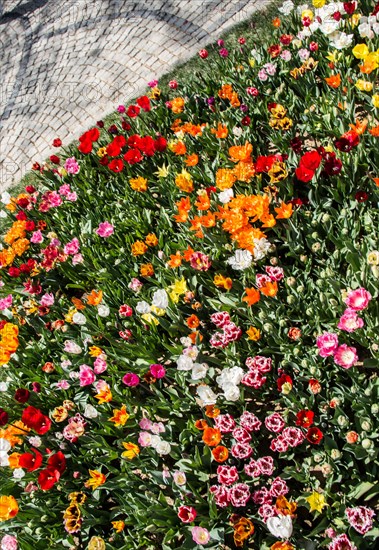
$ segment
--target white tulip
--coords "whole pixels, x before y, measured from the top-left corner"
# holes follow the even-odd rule
[[[278,538],[284,539],[288,539],[292,536],[293,528],[292,520],[290,516],[276,516],[268,518],[266,525],[268,529],[272,535]]]

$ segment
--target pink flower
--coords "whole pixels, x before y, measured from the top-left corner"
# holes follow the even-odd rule
[[[247,475],[251,477],[258,477],[262,474],[261,473],[260,469],[256,460],[252,459],[250,462],[244,465],[244,470],[246,474]]]
[[[33,232],[31,237],[29,241],[35,244],[39,244],[43,242],[44,238],[41,231],[39,230]]]
[[[90,366],[82,364],[79,368],[79,375],[80,385],[81,387],[85,386],[90,385],[95,381],[96,377],[94,372]]]
[[[266,456],[259,458],[257,461],[257,466],[259,467],[260,471],[263,475],[271,476],[274,470],[274,462],[272,457],[270,456]]]
[[[253,450],[252,448],[249,444],[241,443],[237,443],[231,447],[231,453],[233,457],[240,459],[248,458],[252,454]]]
[[[209,491],[214,495],[214,499],[217,506],[222,507],[224,507],[228,506],[230,499],[229,490],[227,486],[223,485],[214,485],[210,487]]]
[[[232,432],[236,425],[235,421],[231,415],[227,414],[219,414],[215,419],[215,427],[219,429],[222,433],[227,433]]]
[[[1,540],[1,547],[0,545],[1,550],[17,550],[18,546],[17,538],[15,536],[9,535],[5,535]]]
[[[151,365],[150,366],[150,371],[153,377],[157,379],[160,379],[164,377],[166,373],[166,371],[162,364],[153,364]]]
[[[271,505],[272,501],[272,497],[269,491],[266,487],[262,487],[262,488],[258,490],[253,493],[252,498],[253,502],[260,505],[269,504]]]
[[[275,498],[286,494],[290,491],[286,483],[282,478],[278,477],[273,480],[273,481],[270,488],[270,495]]]
[[[120,306],[119,311],[119,315],[124,317],[128,317],[132,316],[133,312],[132,307],[126,304],[124,304]]]
[[[333,333],[326,332],[317,337],[316,344],[319,349],[319,355],[322,357],[326,357],[330,356],[334,354],[338,347],[338,338],[337,334]]]
[[[107,238],[111,236],[114,232],[114,226],[107,221],[100,223],[98,228],[96,232],[100,237]]]
[[[252,438],[249,432],[245,428],[241,427],[238,427],[233,430],[232,435],[235,440],[239,443],[246,443],[250,442]]]
[[[275,507],[269,504],[264,504],[258,508],[258,513],[262,518],[265,523],[266,523],[268,518],[275,516],[277,512],[276,511]]]
[[[269,275],[270,279],[277,282],[283,279],[284,277],[284,272],[283,268],[279,267],[269,266],[265,266],[265,270],[268,275]]]
[[[54,295],[51,293],[45,293],[41,298],[40,303],[42,306],[47,307],[48,307],[54,304]]]
[[[195,543],[199,545],[207,545],[210,540],[210,535],[209,531],[205,528],[197,526],[192,528],[191,532],[192,538]]]
[[[186,476],[184,472],[179,471],[175,471],[174,473],[173,471],[173,477],[174,481],[177,486],[184,486],[186,483]]]
[[[250,490],[248,485],[243,483],[239,483],[234,485],[229,489],[230,501],[233,506],[238,507],[246,506],[251,496]]]
[[[230,323],[230,314],[225,311],[221,311],[215,313],[211,315],[211,322],[217,326],[219,328],[221,328]]]
[[[150,430],[155,434],[157,435],[157,434],[165,432],[165,428],[163,423],[161,422],[156,422],[152,423]]]
[[[8,296],[0,300],[0,311],[2,311],[12,306],[13,298],[13,297],[10,293]]]
[[[124,105],[120,105],[117,107],[117,111],[120,113],[125,113],[126,111],[126,109]]]
[[[375,514],[374,510],[370,508],[362,506],[358,506],[353,508],[346,508],[346,514],[349,522],[356,531],[363,535],[372,529],[373,520],[372,519]]]
[[[70,386],[67,380],[62,380],[58,382],[57,381],[56,387],[59,389],[63,390],[67,390]]]
[[[223,326],[223,328],[225,337],[228,343],[239,340],[241,337],[243,333],[241,328],[235,325],[235,323],[231,322]]]
[[[341,344],[338,348],[334,355],[334,360],[336,364],[346,369],[350,368],[356,364],[358,360],[358,357],[356,352],[356,348],[347,346],[346,344]]]
[[[197,515],[197,514],[196,510],[192,507],[188,506],[180,506],[178,510],[178,514],[179,520],[180,518],[183,523],[190,523],[194,521]]]
[[[152,425],[152,421],[149,419],[145,417],[144,417],[140,420],[139,425],[139,427],[144,430],[150,430]]]
[[[229,486],[232,485],[237,481],[238,481],[239,477],[237,468],[234,466],[229,466],[221,465],[217,467],[218,484]]]
[[[268,430],[272,432],[278,433],[282,431],[285,425],[285,422],[282,416],[278,413],[273,413],[265,419],[265,425]]]
[[[153,80],[149,82],[148,81],[148,86],[152,88],[156,87],[158,84],[158,80],[155,79]]]
[[[176,89],[178,86],[178,82],[176,80],[173,80],[169,81],[169,87],[172,89]]]
[[[195,252],[191,255],[190,259],[190,263],[191,267],[199,271],[207,271],[211,266],[211,262],[208,256],[200,252]]]
[[[141,447],[147,447],[151,446],[152,442],[152,436],[149,432],[145,431],[143,431],[139,433],[138,442]]]
[[[351,308],[347,308],[341,317],[338,324],[338,328],[347,332],[353,332],[358,329],[364,327],[364,320],[357,316],[356,311]]]
[[[135,292],[139,292],[143,285],[143,283],[136,278],[133,278],[129,284],[128,287],[129,288]]]
[[[70,157],[72,158],[67,158],[64,165],[65,170],[70,174],[74,175],[78,173],[80,171],[80,167],[75,158],[76,157]]]
[[[71,192],[66,195],[66,199],[71,202],[75,202],[77,199],[77,193],[75,192]]]
[[[328,548],[330,550],[357,550],[356,546],[350,541],[346,534],[342,534],[333,539]]]
[[[75,265],[82,263],[83,263],[84,259],[82,255],[82,254],[78,253],[80,254],[74,254],[72,258],[72,264]]]
[[[247,386],[252,387],[255,389],[259,388],[266,382],[267,378],[262,375],[257,368],[253,370],[251,370],[242,378],[241,383]]]
[[[283,431],[281,435],[288,443],[291,447],[295,447],[303,443],[305,437],[301,429],[300,428],[292,427],[288,427],[283,429]]]
[[[64,185],[60,186],[59,191],[58,189],[59,194],[63,196],[67,196],[71,191],[70,185],[68,184],[62,184]]]
[[[246,366],[250,369],[253,370],[257,369],[260,373],[266,373],[271,371],[272,365],[272,359],[267,357],[259,356],[255,356],[254,358],[248,357],[245,362]]]
[[[138,385],[140,381],[140,380],[139,376],[134,373],[126,373],[122,379],[123,383],[129,387],[134,387]]]
[[[105,360],[99,356],[95,358],[94,365],[94,370],[95,374],[100,374],[106,371],[107,369],[107,364]]]
[[[261,427],[262,423],[254,414],[248,411],[244,411],[244,412],[241,416],[239,421],[241,426],[243,426],[246,430],[251,431],[259,431],[260,427]]]
[[[372,298],[371,294],[363,288],[360,288],[349,292],[345,300],[345,302],[349,308],[358,311],[365,309],[368,305],[369,302]]]
[[[78,254],[76,253],[79,251],[80,245],[79,240],[76,238],[73,239],[73,240],[67,243],[64,247],[64,253],[70,255]]]

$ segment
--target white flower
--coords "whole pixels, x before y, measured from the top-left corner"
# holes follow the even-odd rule
[[[192,342],[192,340],[188,337],[181,337],[180,339],[180,343],[184,346],[191,346]]]
[[[223,191],[218,194],[218,198],[222,204],[225,204],[229,202],[234,195],[233,189],[231,188]]]
[[[37,436],[31,436],[29,439],[30,444],[34,447],[38,447],[41,446],[42,442],[41,438]]]
[[[191,358],[191,357],[185,355],[181,355],[177,361],[177,369],[180,370],[184,371],[188,371],[192,369],[194,364]]]
[[[195,361],[199,353],[197,346],[190,345],[190,346],[183,350],[183,355],[190,357],[193,361]]]
[[[298,32],[297,37],[299,40],[303,40],[306,38],[311,36],[312,34],[312,29],[311,31],[310,27],[305,27],[300,31]]]
[[[257,239],[253,238],[254,246],[254,258],[255,260],[259,260],[263,258],[267,253],[270,247],[270,244],[266,238]]]
[[[305,48],[303,48],[298,51],[298,54],[301,61],[304,61],[308,59],[310,55],[310,51]]]
[[[110,309],[108,305],[104,304],[102,304],[97,307],[98,315],[101,317],[108,317],[110,313]]]
[[[162,455],[166,455],[170,453],[171,451],[171,445],[166,441],[161,440],[160,442],[155,448],[158,454]]]
[[[213,405],[215,404],[217,400],[217,396],[209,386],[205,385],[200,385],[196,390],[201,402],[201,406]]]
[[[95,418],[98,416],[98,411],[92,405],[88,404],[87,404],[83,413],[83,416],[90,419]]]
[[[77,312],[73,315],[72,319],[73,323],[80,325],[84,325],[86,322],[86,318],[82,313],[78,312]]]
[[[21,468],[15,468],[13,472],[13,477],[16,479],[22,479],[25,475],[25,473],[23,469]]]
[[[224,390],[231,385],[238,385],[241,381],[243,377],[244,373],[243,369],[237,366],[230,368],[225,368],[222,372],[216,379],[217,384]]]
[[[5,218],[7,217],[7,213],[3,210],[0,210],[0,216],[1,218]]]
[[[139,301],[136,306],[136,311],[139,313],[143,314],[150,313],[150,305],[145,301]]]
[[[278,11],[282,13],[282,14],[286,16],[290,14],[294,8],[294,3],[290,0],[286,0],[281,7],[278,8]]]
[[[297,7],[297,13],[299,13],[301,15],[303,11],[308,10],[309,8],[308,4],[302,4]]]
[[[329,35],[337,31],[341,23],[332,19],[325,19],[320,26],[319,29],[324,35]]]
[[[8,205],[11,201],[11,196],[7,191],[3,192],[0,199],[3,204]]]
[[[247,250],[237,249],[234,255],[228,259],[226,263],[230,265],[233,269],[238,270],[245,270],[251,266],[253,257],[251,253]],[[254,239],[254,241],[256,240],[258,239]]]
[[[9,459],[7,453],[3,452],[0,452],[0,467],[5,467],[9,466]]]
[[[353,34],[347,35],[346,33],[337,31],[337,32],[329,36],[330,40],[330,45],[334,47],[335,49],[340,50],[344,49],[348,47],[352,44],[353,37],[354,35]]]
[[[206,376],[208,368],[208,365],[204,363],[200,364],[201,363],[194,363],[193,365],[191,377],[194,380],[202,379]]]
[[[237,385],[231,384],[231,385],[224,389],[224,396],[226,400],[235,402],[239,400],[240,396],[240,391]]]
[[[278,538],[284,539],[288,539],[291,537],[293,529],[292,521],[291,517],[287,515],[288,516],[276,516],[268,518],[266,525],[268,529],[272,535]]]
[[[234,128],[233,126],[232,132],[236,137],[240,137],[241,136],[243,132],[242,128],[235,126]]]
[[[11,445],[8,440],[4,438],[0,438],[0,453],[6,453],[11,449]]]
[[[151,435],[150,444],[154,449],[156,449],[158,445],[162,442],[162,439],[157,435]]]
[[[0,390],[1,392],[5,392],[8,391],[8,386],[7,382],[0,382]]]
[[[161,309],[166,309],[168,306],[168,297],[167,292],[163,289],[161,289],[154,292],[152,301],[152,305]]]
[[[374,39],[374,33],[369,24],[362,22],[358,27],[358,31],[361,37],[362,38]]]

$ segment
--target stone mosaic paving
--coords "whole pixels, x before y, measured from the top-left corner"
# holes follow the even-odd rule
[[[165,73],[177,62],[183,62],[229,27],[246,19],[257,9],[269,4],[268,0],[4,0],[0,6],[0,192],[16,182],[29,170],[34,161],[43,161],[52,151],[51,142],[56,137],[60,137],[65,144],[74,139],[100,117],[112,111],[118,104],[134,97],[143,90],[148,81]]]

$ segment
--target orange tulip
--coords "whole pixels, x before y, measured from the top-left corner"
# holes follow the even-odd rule
[[[221,463],[225,462],[228,459],[229,453],[228,449],[225,447],[220,445],[212,449],[212,454],[215,461]]]
[[[202,438],[205,444],[209,446],[216,446],[220,443],[221,439],[221,433],[219,429],[215,428],[208,427],[204,429],[203,436]]]
[[[260,291],[254,288],[245,288],[245,291],[246,295],[242,300],[248,303],[249,307],[258,302],[259,302],[260,298]]]
[[[325,78],[326,83],[331,87],[335,89],[339,87],[341,83],[341,78],[340,74],[336,74]]]

